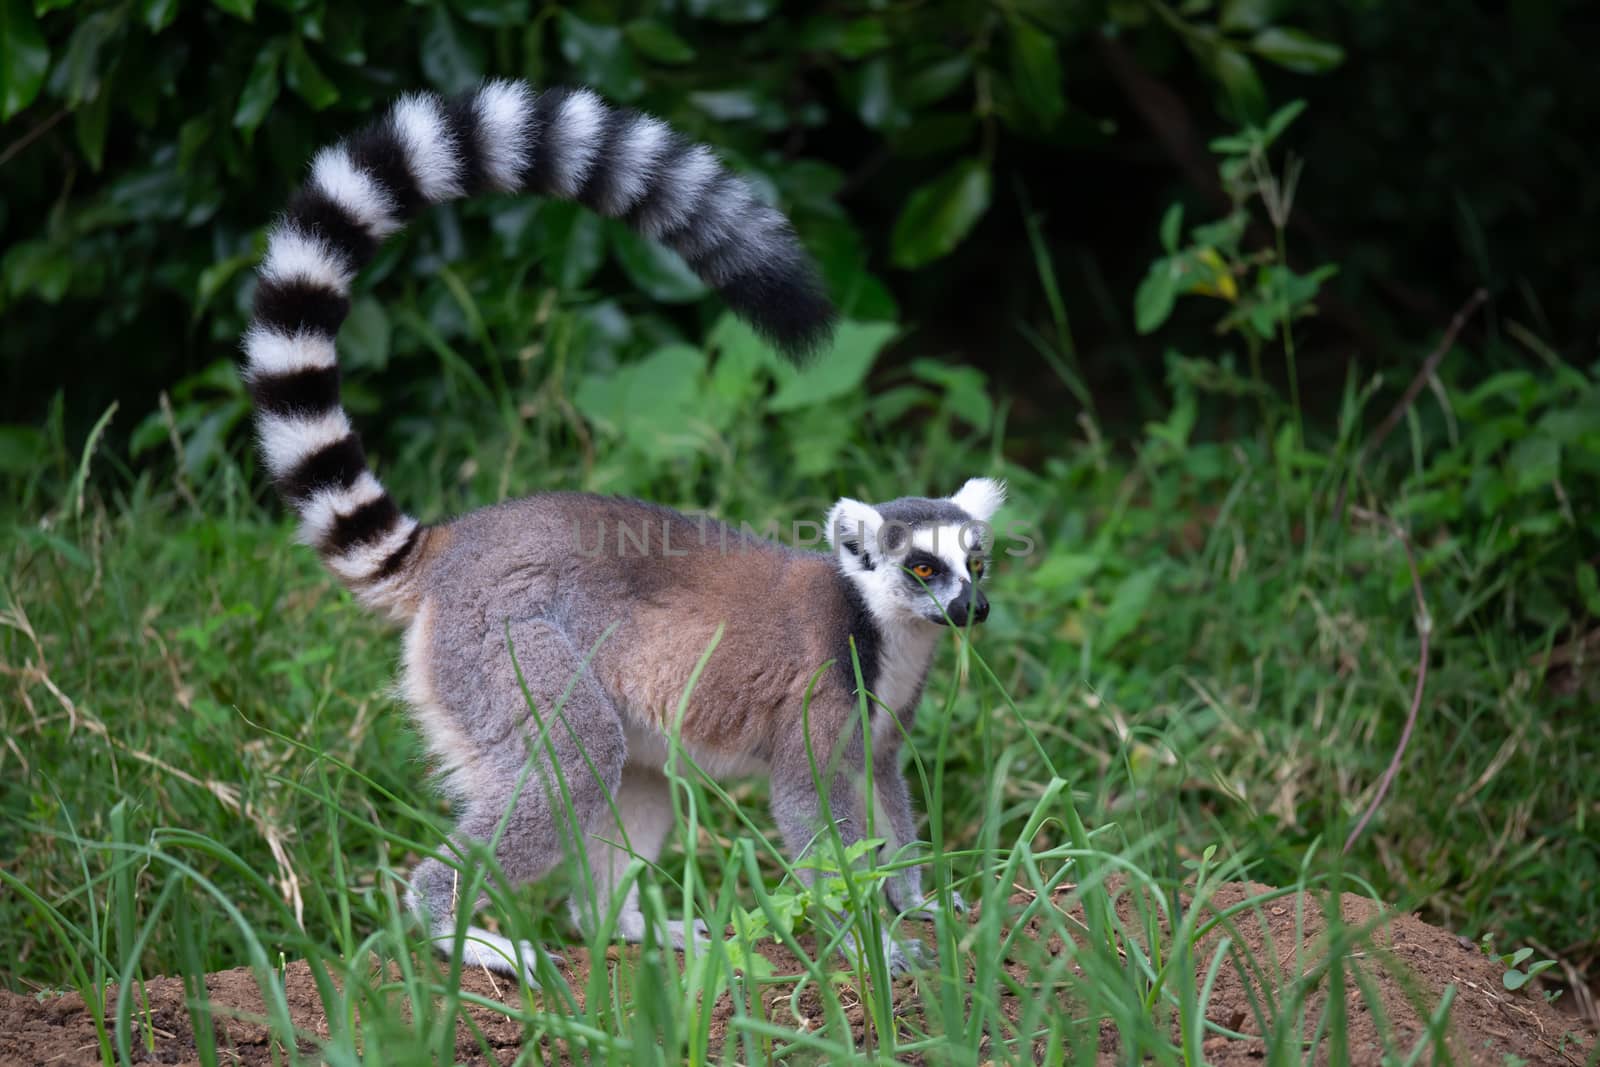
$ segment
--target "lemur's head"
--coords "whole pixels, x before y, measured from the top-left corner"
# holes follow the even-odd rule
[[[1004,483],[982,476],[967,481],[958,492],[947,498],[904,497],[875,506],[848,498],[840,499],[829,512],[826,532],[843,574],[854,584],[871,614],[881,623],[957,625],[984,621],[989,605],[980,587],[993,545],[991,519],[1005,500]]]

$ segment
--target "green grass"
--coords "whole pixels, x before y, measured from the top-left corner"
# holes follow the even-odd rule
[[[1195,441],[1196,392],[1182,386],[1171,418],[1119,453],[1091,438],[1027,470],[998,463],[1005,411],[991,409],[982,383],[924,378],[920,430],[854,392],[827,404],[855,406],[859,435],[834,443],[827,477],[795,473],[785,447],[819,425],[808,407],[716,422],[684,456],[654,457],[615,427],[585,467],[560,403],[545,403],[525,422],[507,404],[479,437],[443,432],[414,446],[395,480],[402,499],[440,509],[519,487],[600,486],[755,520],[821,516],[826,486],[871,497],[952,490],[968,473],[1002,473],[1036,548],[995,567],[990,623],[942,656],[911,739],[910,776],[935,847],[941,962],[921,979],[921,1010],[898,1023],[880,960],[866,954],[862,1007],[876,1052],[956,1063],[1092,1055],[1107,1020],[1130,1057],[1194,1064],[1208,1035],[1207,979],[1228,963],[1196,910],[1171,911],[1178,889],[1203,900],[1220,879],[1361,889],[1472,937],[1581,962],[1600,944],[1594,911],[1599,742],[1572,694],[1537,667],[1579,620],[1540,623],[1538,598],[1578,530],[1556,524],[1492,555],[1500,527],[1467,508],[1452,527],[1414,528],[1434,644],[1425,702],[1399,781],[1346,862],[1337,853],[1394,748],[1416,678],[1418,633],[1405,554],[1386,529],[1331,518],[1329,504],[1351,467],[1357,395],[1346,397],[1346,432],[1309,451],[1292,436]],[[225,453],[179,490],[126,472],[116,458],[61,451],[19,490],[0,555],[0,841],[0,976],[11,988],[78,988],[103,1015],[108,1060],[141,1041],[133,997],[106,1001],[105,982],[252,965],[270,992],[281,959],[308,959],[321,968],[333,1031],[317,1052],[327,1062],[433,1062],[451,1056],[461,995],[452,968],[422,952],[397,903],[403,871],[441,845],[448,812],[425,786],[419,745],[389,691],[398,642],[325,578],[279,517],[246,490],[256,477]],[[560,988],[503,1010],[533,1034],[583,1042],[610,1062],[705,1060],[709,1004],[724,991],[739,1005],[727,1056],[833,1062],[854,1054],[834,952],[806,946],[876,936],[870,892],[881,869],[806,895],[774,845],[759,783],[711,784],[688,772],[674,794],[685,842],[642,876],[648,916],[693,914],[751,932],[692,962],[681,980],[651,945],[612,987],[597,968],[578,1008]],[[1414,456],[1367,462],[1357,498],[1414,517],[1453,452],[1422,446],[1431,424],[1413,417]],[[1343,1041],[1343,1014],[1305,1014],[1314,978],[1260,1004],[1272,1062],[1297,1062]],[[805,1034],[762,1012],[763,976],[746,954],[756,936],[782,939],[805,961],[795,997],[818,996],[827,1025]],[[553,946],[576,939],[556,901],[582,877],[497,898],[500,929]],[[1011,934],[1005,902],[1017,885],[1039,894],[1016,921],[1041,923],[1037,943]],[[1005,1018],[996,990],[1059,989],[1071,1011],[1031,994],[1019,1019]],[[947,914],[949,886],[984,906],[971,925]],[[822,919],[841,900],[856,906],[853,932]],[[1064,884],[1082,919],[1044,904]],[[370,971],[370,953],[400,965],[386,985]],[[270,1021],[293,1047],[280,1002]],[[536,395],[563,395],[560,379],[545,379]],[[1475,410],[1463,390],[1453,416]],[[1008,952],[1026,981],[1001,968]]]

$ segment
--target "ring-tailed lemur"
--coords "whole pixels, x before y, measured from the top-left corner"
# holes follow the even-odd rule
[[[828,515],[829,556],[799,551],[641,502],[570,493],[540,494],[428,526],[401,512],[370,470],[340,400],[335,335],[349,308],[350,283],[381,243],[426,205],[491,191],[574,199],[674,249],[746,320],[791,355],[819,345],[832,331],[833,311],[788,222],[703,146],[687,142],[657,119],[605,106],[594,94],[497,81],[459,98],[406,95],[379,121],[314,157],[309,180],[271,230],[244,350],[264,461],[309,543],[360,600],[406,622],[402,690],[458,801],[457,841],[497,839],[498,867],[513,882],[539,879],[564,859],[569,813],[580,829],[599,899],[573,912],[581,924],[604,909],[633,852],[653,861],[673,820],[664,763],[671,728],[705,771],[770,773],[772,808],[789,849],[798,856],[814,838],[823,808],[811,765],[843,750],[825,787],[836,827],[847,844],[863,837],[865,751],[850,642],[871,696],[873,779],[892,850],[915,839],[915,821],[896,755],[929,671],[940,623],[982,620],[989,607],[979,587],[985,550],[964,527],[987,522],[1004,499],[1000,483],[973,478],[949,499],[904,498],[877,507],[845,498]],[[427,858],[412,873],[408,900],[437,937],[455,930],[457,870]],[[532,979],[533,950],[474,927],[466,944],[467,962]],[[888,900],[901,911],[922,907],[921,875],[913,867],[889,881]],[[524,773],[532,764],[547,782],[553,757],[570,790],[570,812]],[[725,630],[677,724],[673,722],[691,673],[720,624]],[[644,934],[635,891],[621,906],[620,936]],[[534,711],[561,710],[545,746],[535,735]],[[901,949],[889,943],[891,964],[906,966]]]

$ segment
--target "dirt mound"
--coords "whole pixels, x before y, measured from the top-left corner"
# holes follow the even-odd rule
[[[1410,1048],[1422,1041],[1446,988],[1454,989],[1447,1034],[1453,1062],[1495,1067],[1515,1062],[1582,1065],[1595,1039],[1535,992],[1507,993],[1502,984],[1503,968],[1463,939],[1406,915],[1381,912],[1371,901],[1346,895],[1341,903],[1344,921],[1352,926],[1378,922],[1372,937],[1346,956],[1349,1063],[1381,1063],[1380,1026],[1386,1026],[1397,1047]],[[1222,966],[1206,1009],[1209,1020],[1244,1037],[1212,1036],[1204,1044],[1206,1062],[1222,1066],[1262,1063],[1267,1050],[1255,1030],[1260,999],[1321,965],[1328,953],[1320,904],[1289,895],[1243,911],[1208,935],[1194,952],[1201,979],[1222,936],[1230,938],[1230,955],[1245,966]],[[0,1064],[98,1064],[100,1048],[92,1020],[79,994],[39,998],[0,991]],[[208,975],[207,991],[222,1059],[248,1065],[282,1062],[283,1054],[262,1022],[264,1003],[252,973],[240,969]],[[199,1063],[182,980],[165,977],[145,983],[148,1012],[138,1022],[135,1061],[174,1064]],[[458,1030],[457,1055],[462,1063],[510,1063],[524,1042],[524,1025],[490,1009],[469,1004]],[[284,975],[284,988],[295,1024],[304,1035],[327,1036],[329,1027],[309,966],[293,962]],[[788,987],[778,984],[762,993],[769,1019],[816,1032],[827,1022],[814,993],[800,996],[796,1015]],[[508,983],[480,971],[462,977],[463,990],[520,1008],[517,991]],[[1270,891],[1267,887],[1237,882],[1219,888],[1206,905],[1214,914]],[[580,999],[592,962],[586,951],[568,951],[564,977]],[[919,1016],[917,983],[905,977],[896,983],[897,1016],[912,1023]],[[803,968],[779,945],[760,947],[777,974],[795,974]],[[727,1032],[733,1008],[725,996],[715,1009],[712,1025],[713,1057]],[[846,1014],[858,1041],[869,1041],[867,1020],[858,998],[845,996]],[[1116,1033],[1106,1022],[1100,1040],[1101,1063],[1116,1063]],[[1326,994],[1326,982],[1311,998],[1304,1016],[1314,1027]],[[1028,967],[1008,959],[1007,968],[1019,989],[1029,989]],[[1016,993],[1001,989],[1002,1009],[1010,1019],[1022,1016]],[[604,965],[613,969],[625,953],[610,949]],[[1132,911],[1125,897],[1118,903],[1131,929]],[[1366,999],[1375,991],[1384,1023]],[[1017,909],[1031,900],[1019,894],[1009,901]],[[1327,1042],[1322,1041],[1320,1061],[1327,1061]],[[1036,921],[1024,932],[1040,934]]]

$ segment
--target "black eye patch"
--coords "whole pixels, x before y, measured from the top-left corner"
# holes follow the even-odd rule
[[[948,569],[945,563],[938,557],[924,550],[914,549],[900,561],[900,566],[907,574],[908,580],[915,584],[919,579],[924,582],[945,574]]]

